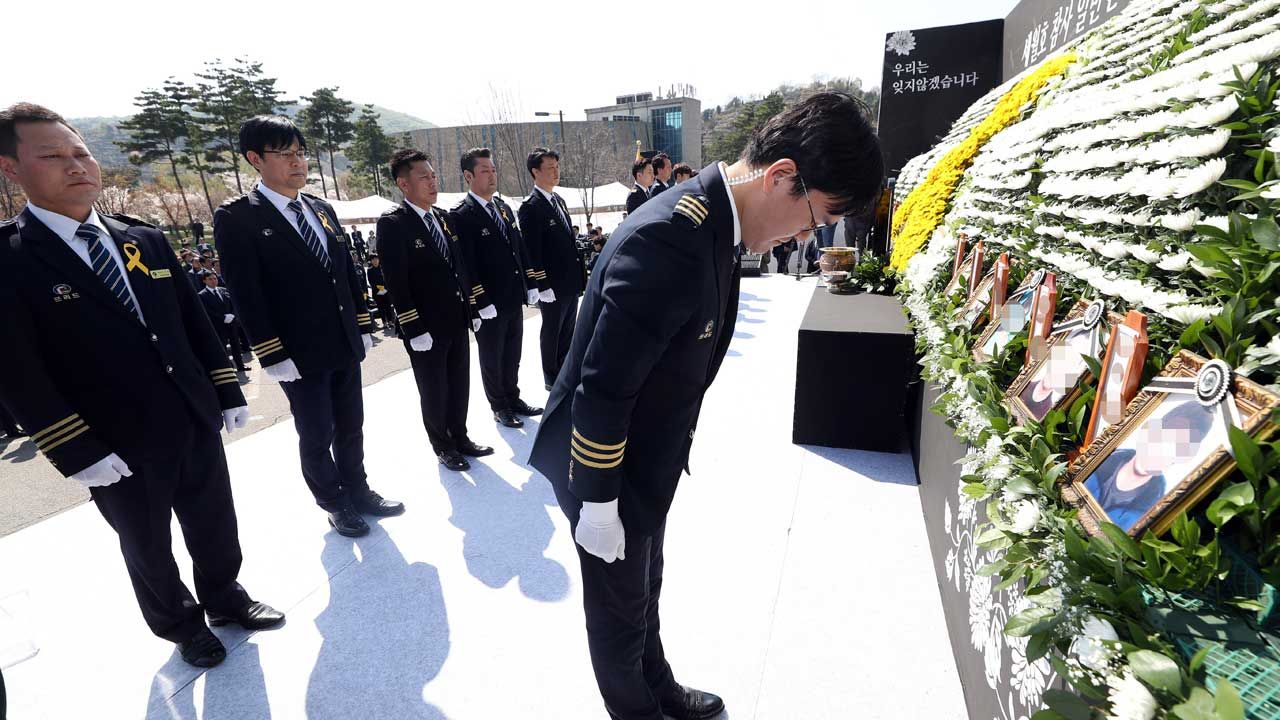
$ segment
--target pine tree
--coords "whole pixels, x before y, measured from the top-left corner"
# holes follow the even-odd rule
[[[383,195],[383,179],[386,165],[395,149],[395,145],[392,140],[384,131],[379,123],[380,115],[373,110],[373,105],[364,105],[361,114],[354,126],[354,135],[349,151],[349,156],[353,163],[353,170],[359,174],[368,175],[372,179],[375,193],[379,195]]]
[[[180,102],[176,102],[167,91],[152,88],[145,90],[135,98],[135,105],[139,108],[139,112],[119,125],[120,129],[130,134],[129,140],[115,142],[119,147],[129,154],[130,162],[135,165],[164,161],[168,163],[189,221],[194,221],[178,171],[182,162],[182,144],[187,131],[185,111]],[[166,88],[175,81],[171,78],[166,83]]]
[[[282,98],[282,92],[275,88],[276,79],[265,76],[261,63],[238,57],[233,67],[226,67],[220,58],[206,63],[205,72],[195,74],[200,80],[194,110],[205,118],[205,125],[210,135],[206,151],[213,165],[220,169],[231,169],[234,175],[237,191],[243,193],[240,169],[239,129],[243,122],[257,115],[278,113],[287,103]]]
[[[329,155],[331,175],[335,181],[335,193],[338,200],[342,199],[338,188],[334,155],[342,149],[342,145],[352,140],[354,131],[354,126],[350,119],[354,107],[352,103],[337,97],[338,87],[317,89],[313,94],[301,99],[309,104],[300,113],[306,135],[317,145],[317,149]],[[327,187],[324,191],[327,198]],[[321,172],[323,184],[323,170]]]

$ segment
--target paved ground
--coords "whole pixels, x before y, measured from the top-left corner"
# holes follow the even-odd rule
[[[604,715],[586,654],[578,563],[568,529],[545,480],[523,465],[537,422],[520,432],[497,427],[487,418],[478,381],[472,384],[471,434],[499,451],[462,475],[445,472],[431,456],[420,424],[411,374],[401,373],[366,388],[368,469],[373,487],[408,504],[407,514],[377,523],[370,537],[350,541],[329,531],[299,478],[291,423],[285,421],[238,440],[228,448],[245,558],[241,580],[252,593],[289,613],[287,626],[267,633],[217,630],[231,651],[223,666],[201,673],[183,664],[169,644],[151,637],[139,617],[112,534],[91,506],[76,507],[0,539],[0,659],[8,689],[12,719],[147,718],[238,720],[455,718],[461,720],[600,720]],[[736,338],[704,408],[693,456],[668,522],[662,636],[678,680],[723,694],[730,718],[779,720],[961,718],[965,709],[948,641],[909,456],[794,446],[790,441],[796,332],[813,283],[767,276],[745,279]],[[525,357],[536,358],[536,317],[526,323]],[[524,362],[521,386],[539,386],[537,362]],[[179,541],[174,550],[185,573],[190,564]]]
[[[68,509],[89,501],[89,493],[80,484],[64,477],[38,452],[31,440],[0,437],[0,538]],[[256,362],[248,363],[249,372],[241,378],[241,386],[249,405],[251,415],[248,427],[231,437],[224,437],[224,441],[229,445],[252,434],[290,418],[288,403],[278,383],[265,378]],[[362,383],[367,387],[409,368],[409,360],[401,341],[379,331],[374,349],[362,364]],[[526,318],[538,315],[538,310],[526,308]]]

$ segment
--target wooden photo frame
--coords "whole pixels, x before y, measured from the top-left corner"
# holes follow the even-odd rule
[[[1056,275],[1052,272],[1046,272],[1042,281],[1037,289],[1031,308],[1028,332],[1028,342],[1025,365],[1044,358],[1047,352],[1047,340],[1052,331],[1057,308],[1057,298]]]
[[[1097,394],[1080,451],[1084,450],[1111,425],[1119,421],[1128,405],[1136,395],[1148,351],[1147,318],[1140,312],[1130,310],[1123,322],[1112,326],[1101,368]]]
[[[1135,538],[1148,529],[1158,534],[1166,531],[1180,514],[1196,504],[1224,477],[1235,468],[1227,429],[1232,423],[1245,433],[1266,438],[1276,430],[1268,418],[1280,402],[1280,396],[1245,378],[1233,376],[1225,362],[1208,360],[1183,349],[1129,405],[1121,421],[1111,426],[1070,465],[1068,482],[1062,488],[1064,499],[1079,510],[1078,517],[1087,531],[1098,535],[1102,522],[1112,522]]]
[[[956,263],[956,269],[947,285],[944,289],[943,294],[945,297],[949,297],[962,287],[968,276],[968,270],[975,261],[976,253],[976,247],[962,259]]]
[[[987,362],[996,357],[1008,342],[1018,333],[1026,329],[1031,317],[1036,292],[1049,274],[1043,269],[1038,269],[1026,276],[1023,281],[998,308],[992,303],[991,322],[975,342],[972,352],[973,357],[980,362]],[[998,278],[995,287],[1000,287]]]
[[[974,247],[973,258],[968,270],[968,298],[972,299],[979,286],[984,278],[983,271],[985,260],[985,241],[979,240]]]
[[[1006,391],[1003,402],[1019,423],[1030,421],[1042,422],[1052,410],[1070,407],[1093,378],[1084,357],[1092,357],[1100,361],[1104,349],[1103,340],[1109,333],[1108,326],[1123,322],[1123,316],[1113,312],[1107,314],[1102,300],[1093,301],[1079,300],[1068,314],[1064,322],[1054,328],[1046,345],[1047,350],[1041,357],[1024,366]]]
[[[955,318],[969,328],[976,329],[986,317],[985,311],[989,305],[994,288],[996,273],[994,269],[980,280],[975,291],[971,293],[965,303],[955,311]]]

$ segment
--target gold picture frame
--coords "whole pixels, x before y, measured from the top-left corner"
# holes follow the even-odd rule
[[[1233,377],[1228,387],[1229,368],[1223,362],[1207,360],[1184,349],[1167,364],[1160,374],[1129,403],[1120,422],[1110,426],[1070,464],[1067,482],[1061,487],[1064,500],[1079,510],[1078,517],[1087,532],[1097,535],[1103,522],[1113,522],[1135,538],[1149,529],[1157,534],[1164,533],[1181,513],[1202,500],[1219,481],[1234,469],[1224,417],[1230,414],[1226,403],[1233,403],[1239,429],[1264,440],[1276,430],[1269,417],[1280,402],[1280,396],[1245,378]],[[1216,365],[1220,402],[1206,403],[1203,395]],[[1158,389],[1173,382],[1188,382],[1195,387],[1190,394]],[[1125,480],[1137,477],[1141,482],[1128,488],[1119,487]]]
[[[1075,358],[1062,354],[1072,349],[1097,348],[1095,358],[1101,361],[1101,355],[1105,347],[1105,335],[1111,326],[1124,321],[1122,316],[1114,312],[1104,312],[1102,301],[1079,300],[1061,323],[1050,333],[1045,354],[1026,364],[1012,382],[1004,395],[1004,403],[1019,424],[1030,421],[1042,422],[1052,410],[1070,407],[1093,379],[1087,363],[1080,357],[1086,353],[1078,352]],[[1034,395],[1037,389],[1043,389],[1055,370],[1076,376],[1070,387],[1061,390],[1050,385],[1049,402],[1037,401]],[[1096,320],[1090,315],[1091,326],[1085,317],[1092,312],[1097,314]],[[1056,367],[1064,362],[1071,363],[1066,369]],[[1096,310],[1090,311],[1090,306],[1097,306]],[[1057,394],[1057,400],[1050,399]]]
[[[1000,318],[1000,322],[991,322],[979,336],[974,345],[972,355],[978,362],[989,362],[1015,334],[1027,328],[1031,319],[1031,309],[1036,291],[1043,282],[1047,274],[1044,269],[1038,269],[1025,277],[1020,285],[1009,295],[998,310],[993,309],[993,317],[998,314]],[[1024,312],[1023,324],[1011,327],[1017,324],[1016,319],[1009,317],[1005,309],[1016,303]],[[997,338],[999,332],[1005,332],[1005,336]]]

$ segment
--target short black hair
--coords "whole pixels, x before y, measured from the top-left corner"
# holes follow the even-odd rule
[[[561,156],[555,151],[544,147],[535,147],[528,156],[527,161],[527,168],[532,177],[534,169],[540,169],[544,159],[549,158],[559,161]]]
[[[268,150],[281,150],[289,147],[296,141],[303,150],[307,149],[307,143],[300,129],[288,117],[277,115],[259,115],[244,122],[240,127],[239,140],[241,154],[248,160],[248,152],[252,151],[262,156]]]
[[[684,163],[674,165],[673,170],[673,176],[678,178],[679,176],[684,175],[691,177],[696,174],[692,167]]]
[[[632,176],[634,178],[643,171],[646,166],[652,166],[652,160],[643,157],[642,159],[634,163],[632,169]]]
[[[16,126],[21,123],[52,122],[62,124],[80,137],[79,131],[71,125],[59,114],[43,106],[31,103],[21,102],[12,105],[0,111],[0,156],[17,159],[17,148],[18,140]]]
[[[431,162],[430,157],[422,151],[414,148],[404,148],[395,152],[391,158],[389,165],[390,174],[393,180],[399,179],[403,174],[407,174],[411,169],[413,163],[418,162]]]
[[[462,172],[474,172],[476,161],[481,158],[492,159],[492,153],[490,149],[485,147],[473,148],[468,150],[461,156],[460,165]]]
[[[652,159],[652,163],[655,171],[665,168],[670,161],[669,156],[663,152],[658,152]]]
[[[751,168],[762,168],[786,157],[794,161],[806,188],[831,195],[833,203],[826,210],[834,215],[850,215],[861,211],[874,201],[884,177],[884,163],[879,142],[868,118],[868,111],[864,104],[846,93],[822,92],[811,96],[770,119],[750,137],[741,157]],[[794,183],[792,194],[798,196],[804,193],[799,183]]]

